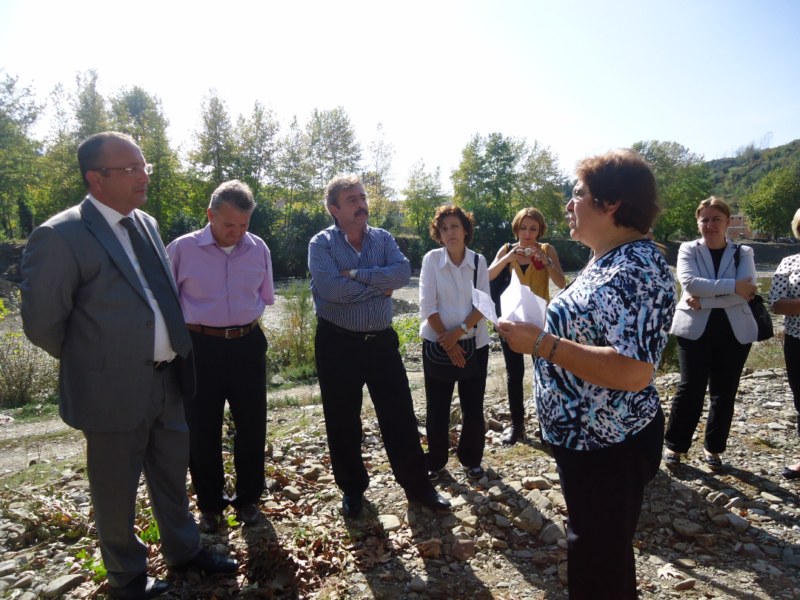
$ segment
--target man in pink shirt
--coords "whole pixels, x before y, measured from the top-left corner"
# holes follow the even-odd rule
[[[264,488],[264,466],[266,435],[266,339],[258,323],[266,305],[275,303],[270,251],[263,240],[247,231],[255,205],[251,188],[236,179],[222,184],[213,192],[207,212],[209,222],[203,229],[181,236],[170,244],[167,248],[185,319],[191,335],[196,359],[197,391],[195,398],[186,401],[185,412],[190,431],[190,470],[201,516],[199,527],[204,533],[213,533],[218,529],[224,509],[230,504],[235,508],[238,520],[246,524],[256,524],[260,515],[258,503]],[[229,498],[224,488],[221,433],[226,399],[229,405],[235,428],[234,442],[235,494]]]

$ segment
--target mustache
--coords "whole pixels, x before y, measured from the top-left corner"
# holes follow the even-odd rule
[[[363,215],[368,216],[369,214],[368,210],[364,208],[360,208],[362,209],[358,209],[354,215],[356,217]]]

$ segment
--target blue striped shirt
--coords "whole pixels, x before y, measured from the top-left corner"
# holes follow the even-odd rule
[[[410,279],[410,264],[389,232],[379,228],[367,227],[360,254],[347,241],[344,231],[334,224],[314,236],[309,243],[308,258],[308,267],[312,278],[311,287],[317,316],[348,330],[360,332],[379,331],[392,326],[392,301],[385,291],[398,289],[407,285]],[[347,271],[357,269],[358,273],[354,279],[341,275],[341,271]]]

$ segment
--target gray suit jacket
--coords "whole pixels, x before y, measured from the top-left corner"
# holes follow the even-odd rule
[[[21,311],[25,333],[32,342],[60,360],[60,414],[68,425],[86,431],[130,431],[143,421],[153,379],[153,359],[155,320],[144,289],[124,249],[105,219],[87,198],[80,204],[52,217],[31,233],[22,260],[22,302]],[[158,234],[156,220],[137,209],[134,216],[152,240],[166,272],[170,273],[164,248]]]
[[[677,277],[682,287],[681,298],[677,306],[670,333],[691,340],[697,339],[704,333],[712,308],[724,309],[736,338],[742,344],[753,343],[757,338],[757,327],[746,299],[735,293],[735,281],[750,276],[755,283],[756,275],[753,250],[748,246],[741,245],[738,269],[734,259],[735,249],[733,243],[729,241],[721,259],[718,276],[715,272],[710,251],[702,239],[681,244],[678,255],[677,270]],[[691,309],[687,302],[688,295],[699,298],[702,308],[698,310]]]

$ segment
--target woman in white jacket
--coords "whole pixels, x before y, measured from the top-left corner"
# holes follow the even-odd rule
[[[682,295],[673,319],[671,333],[677,336],[681,380],[673,400],[665,436],[664,462],[669,468],[680,465],[680,455],[688,451],[702,411],[707,386],[709,391],[710,403],[704,438],[704,460],[710,469],[722,469],[721,455],[726,449],[740,376],[752,344],[757,339],[757,327],[748,303],[756,293],[754,256],[751,247],[736,245],[725,237],[730,223],[730,207],[721,199],[712,197],[702,201],[695,212],[702,239],[681,244],[677,266],[677,275],[682,287]]]

